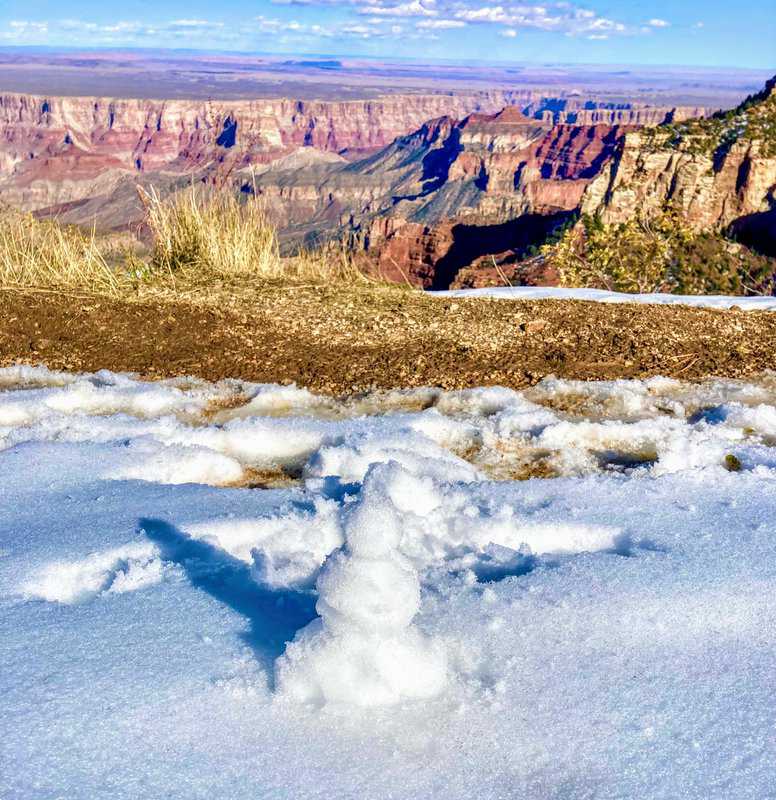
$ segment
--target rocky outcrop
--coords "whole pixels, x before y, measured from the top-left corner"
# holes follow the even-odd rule
[[[489,257],[496,256],[504,266],[517,261],[517,256],[539,241],[577,210],[585,190],[620,144],[628,130],[617,127],[552,125],[526,117],[513,107],[494,115],[473,114],[457,124],[446,118],[427,125],[413,137],[404,137],[371,161],[365,171],[375,170],[378,175],[393,175],[395,180],[379,198],[372,198],[347,220],[364,248],[373,255],[383,275],[439,289],[451,284],[460,269],[478,260],[487,266]],[[346,171],[352,175],[359,165],[350,165]]]
[[[606,222],[623,222],[638,213],[649,214],[670,205],[698,229],[727,226],[744,215],[766,212],[771,207],[776,179],[776,158],[763,155],[761,141],[737,141],[722,155],[693,151],[692,142],[680,143],[673,149],[653,148],[642,132],[634,132],[627,135],[616,157],[588,187],[582,205],[583,212],[599,213]]]
[[[638,214],[648,215],[671,207],[696,229],[724,229],[732,226],[747,227],[747,221],[755,223],[762,217],[772,221],[776,202],[776,78],[761,94],[748,100],[737,109],[711,118],[657,129],[628,132],[617,146],[614,157],[586,189],[581,204],[582,212],[600,215],[604,222],[622,222]]]

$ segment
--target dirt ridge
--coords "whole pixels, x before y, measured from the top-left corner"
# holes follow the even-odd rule
[[[775,368],[776,316],[769,312],[723,311],[674,306],[600,304],[580,301],[521,301],[433,298],[420,292],[391,288],[340,289],[315,287],[273,288],[220,295],[177,297],[160,294],[127,300],[23,291],[0,290],[0,365],[44,364],[54,369],[89,371],[101,369],[134,372],[153,378],[192,374],[212,381],[229,377],[261,382],[294,383],[328,394],[346,394],[376,388],[435,386],[453,389],[489,384],[523,388],[550,374],[573,379],[645,378],[656,374],[696,381],[710,376],[748,378]]]

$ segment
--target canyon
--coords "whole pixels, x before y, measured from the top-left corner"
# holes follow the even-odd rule
[[[346,234],[373,259],[381,276],[433,288],[475,285],[491,282],[552,283],[556,278],[530,257],[532,250],[554,232],[583,214],[600,217],[604,223],[618,223],[670,209],[696,230],[726,232],[767,255],[776,255],[776,79],[770,80],[764,90],[731,111],[697,119],[668,121],[658,126],[559,123],[546,117],[537,121],[511,106],[493,115],[475,113],[458,122],[446,117],[426,124],[410,136],[400,138],[369,159],[354,164],[268,170],[240,188],[266,197],[268,207],[280,209],[288,237],[315,245],[328,230]]]
[[[436,288],[508,278],[527,283],[553,281],[527,257],[532,247],[582,212],[615,222],[672,204],[697,228],[735,227],[739,236],[771,248],[776,160],[758,136],[740,136],[722,145],[708,146],[710,110],[702,107],[609,102],[566,91],[553,96],[526,89],[463,93],[391,94],[361,100],[154,100],[0,95],[0,202],[65,222],[107,229],[140,228],[144,212],[135,187],[152,187],[165,196],[195,182],[226,187],[259,198],[278,227],[284,249],[313,248],[331,240],[342,241],[365,255],[383,278]],[[773,112],[773,80],[755,101],[766,117]]]
[[[517,106],[541,120],[573,120],[651,123],[702,115],[706,109],[695,107],[668,108],[584,101],[579,98],[545,97],[533,91],[491,91],[462,94],[395,94],[367,100],[335,101],[272,99],[243,101],[183,100],[164,101],[125,99],[32,96],[15,94],[0,95],[0,196],[8,203],[30,211],[109,192],[125,176],[142,176],[150,173],[189,174],[201,168],[222,165],[221,172],[275,161],[302,148],[343,155],[349,160],[378,149],[436,117],[461,118],[473,112],[493,113],[507,106]]]

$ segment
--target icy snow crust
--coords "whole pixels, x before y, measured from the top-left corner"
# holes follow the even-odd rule
[[[183,379],[151,383],[117,374],[74,375],[22,367],[0,370],[0,797],[7,798],[500,798],[775,798],[776,790],[776,378],[691,385],[668,379],[590,383],[547,379],[523,393],[497,388],[445,393],[434,389],[377,393],[338,401],[292,387]]]
[[[545,299],[568,300],[580,300],[609,303],[623,303],[673,305],[681,305],[706,308],[727,309],[735,307],[745,310],[776,311],[776,296],[750,297],[715,295],[679,295],[664,293],[622,293],[597,289],[550,287],[488,287],[477,289],[464,289],[430,292],[431,296],[450,297],[486,297],[516,300],[541,300]]]

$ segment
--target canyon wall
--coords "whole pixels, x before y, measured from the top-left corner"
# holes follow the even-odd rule
[[[424,128],[425,137],[413,142],[404,140],[395,156],[417,167],[390,188],[390,202],[372,204],[365,214],[350,218],[364,248],[375,259],[380,273],[394,280],[407,280],[427,287],[442,288],[450,283],[461,268],[495,254],[507,259],[540,240],[578,208],[585,191],[621,143],[630,128],[600,125],[591,126],[557,125],[528,118],[514,107],[493,115],[473,114],[458,124],[445,120]],[[396,175],[396,167],[383,166],[381,173]]]
[[[419,128],[427,120],[443,116],[460,119],[473,112],[492,113],[510,105],[525,109],[539,120],[548,113],[552,120],[585,118],[584,125],[611,118],[622,124],[648,117],[663,119],[679,111],[642,105],[612,109],[577,98],[549,98],[532,91],[520,90],[446,94],[387,95],[379,99],[340,102],[275,99],[243,101],[163,101],[101,98],[51,97],[11,94],[0,95],[0,199],[21,208],[36,209],[76,201],[110,192],[124,177],[163,172],[184,174],[222,163],[222,172],[272,162],[301,148],[344,154],[351,159],[389,145],[394,139]]]
[[[161,171],[186,173],[213,163],[226,162],[230,168],[265,163],[304,146],[330,152],[373,150],[418,127],[427,119],[444,114],[462,116],[477,108],[495,110],[515,98],[497,92],[466,95],[395,95],[368,101],[330,102],[275,99],[235,102],[119,100],[103,98],[38,97],[12,94],[0,96],[0,197],[16,206],[33,209],[101,194],[126,174],[139,175]]]
[[[643,132],[631,132],[626,136],[613,161],[606,166],[587,189],[581,207],[584,212],[599,214],[605,222],[622,222],[637,214],[650,214],[670,205],[695,227],[701,229],[726,227],[742,216],[766,212],[770,209],[776,184],[776,157],[764,153],[762,141],[737,141],[723,152],[698,152],[691,141],[681,142],[673,147],[655,147],[651,137],[647,138]]]
[[[697,230],[730,229],[741,239],[772,255],[776,255],[776,81],[774,77],[763,91],[732,111],[706,120],[695,120],[679,126],[629,132],[617,147],[614,155],[586,189],[581,204],[582,212],[599,215],[605,223],[623,222],[636,215],[649,215],[670,207]]]

